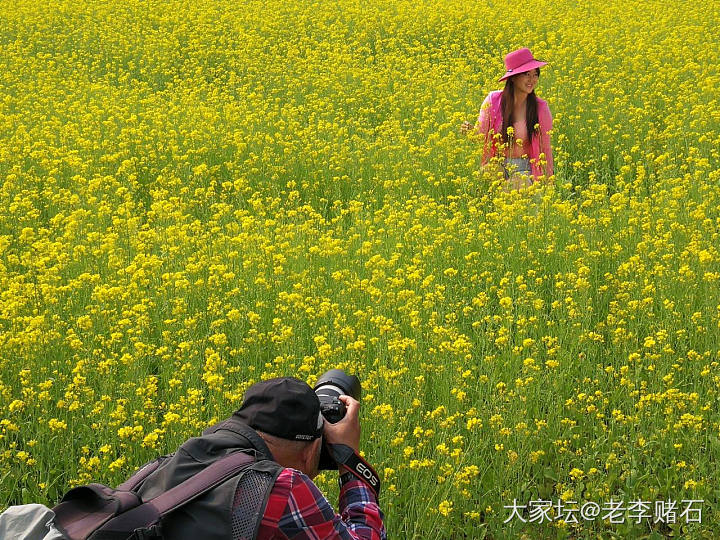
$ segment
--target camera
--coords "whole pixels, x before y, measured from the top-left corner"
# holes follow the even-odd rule
[[[346,411],[346,405],[338,399],[340,395],[348,395],[359,401],[362,393],[361,385],[357,376],[349,375],[341,369],[331,369],[320,376],[314,388],[320,402],[320,409],[323,416],[330,423],[336,423],[344,418]],[[320,457],[319,470],[329,470],[337,468],[337,464],[331,456],[326,444],[323,444]]]
[[[359,401],[360,400],[362,391],[359,379],[353,375],[349,375],[341,369],[331,369],[320,376],[314,388],[314,390],[319,399],[321,412],[327,421],[334,424],[341,420],[345,415],[346,411],[346,407],[339,399],[339,395],[348,395]]]

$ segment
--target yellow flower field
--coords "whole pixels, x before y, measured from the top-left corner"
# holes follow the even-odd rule
[[[363,449],[385,481],[381,503],[391,538],[712,538],[720,534],[720,411],[720,22],[720,2],[659,1],[428,2],[377,0],[225,2],[20,0],[4,3],[0,28],[0,507],[37,501],[52,506],[68,488],[91,480],[116,486],[137,467],[235,410],[247,386],[269,376],[294,375],[313,383],[324,370],[338,366],[358,374],[363,383]],[[549,185],[508,193],[480,167],[481,145],[457,131],[462,121],[475,119],[486,93],[499,88],[503,54],[524,45],[550,65],[542,70],[538,91],[553,110],[556,177]],[[613,500],[624,504],[613,520],[604,510],[594,519],[562,512],[589,502],[604,506]],[[533,521],[529,508],[513,517],[510,506],[552,500],[553,508]],[[326,472],[318,483],[335,501],[335,475]],[[657,511],[672,501],[677,503],[675,518]]]

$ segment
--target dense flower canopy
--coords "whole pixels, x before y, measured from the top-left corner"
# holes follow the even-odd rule
[[[363,450],[385,479],[383,506],[393,538],[555,536],[561,531],[692,535],[715,530],[710,515],[717,509],[720,359],[720,93],[720,6],[715,1],[537,2],[522,10],[516,2],[394,1],[283,2],[275,0],[236,2],[19,0],[5,4],[0,22],[0,499],[0,507],[26,502],[53,504],[68,487],[92,480],[116,485],[136,467],[233,411],[249,384],[274,375],[296,375],[311,383],[326,369],[338,366],[359,374],[363,384]],[[480,166],[481,144],[457,133],[461,121],[476,117],[486,93],[499,88],[503,54],[524,45],[548,63],[537,89],[553,110],[556,178],[549,185],[508,193]],[[611,500],[705,500],[703,524],[589,521],[508,522],[508,505],[537,499],[601,503]],[[333,475],[326,474],[319,485],[334,496]]]

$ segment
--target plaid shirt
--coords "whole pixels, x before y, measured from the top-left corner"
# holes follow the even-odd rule
[[[259,529],[257,540],[305,539],[316,540],[386,540],[386,533],[383,522],[383,516],[374,493],[361,481],[353,478],[344,481],[341,487],[339,500],[340,514],[336,514],[326,498],[309,478],[300,471],[286,468],[279,475],[271,491]]]

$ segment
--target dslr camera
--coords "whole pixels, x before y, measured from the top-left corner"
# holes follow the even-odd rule
[[[360,381],[357,376],[350,375],[340,369],[331,369],[320,376],[314,388],[320,402],[320,409],[323,416],[330,423],[336,423],[344,418],[346,411],[346,405],[338,399],[340,395],[349,395],[360,402],[362,391]],[[329,452],[327,444],[323,444],[320,458],[319,469],[324,470],[336,469],[338,465]]]
[[[334,424],[341,420],[346,415],[346,408],[343,402],[339,401],[339,395],[348,395],[359,401],[360,400],[362,391],[359,379],[353,375],[349,375],[340,369],[331,369],[320,376],[314,388],[314,390],[319,399],[321,412],[327,421]]]

